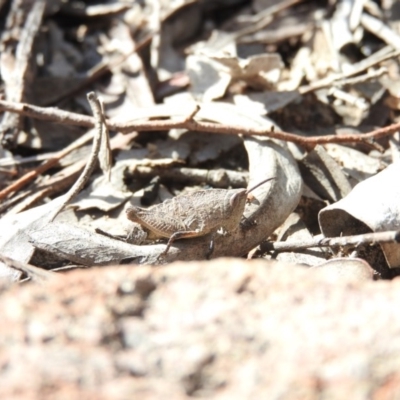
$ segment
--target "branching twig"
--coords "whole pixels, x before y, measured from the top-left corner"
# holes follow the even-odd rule
[[[318,144],[337,143],[352,143],[369,142],[376,139],[393,134],[400,129],[400,122],[363,134],[330,135],[307,137],[291,133],[262,128],[247,127],[235,125],[225,125],[214,123],[194,120],[183,117],[179,120],[160,120],[119,122],[108,120],[106,122],[109,129],[126,133],[134,131],[154,131],[174,129],[189,129],[187,130],[224,134],[240,134],[248,136],[264,136],[285,141],[293,142],[308,148]],[[24,103],[17,103],[0,100],[0,110],[9,111],[35,118],[49,121],[78,126],[93,127],[95,122],[93,117],[83,115],[53,108],[44,108]]]

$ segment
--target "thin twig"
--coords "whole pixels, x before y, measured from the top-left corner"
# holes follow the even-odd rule
[[[330,86],[337,81],[343,80],[359,74],[378,64],[387,60],[393,58],[400,56],[400,50],[398,50],[387,52],[390,48],[385,47],[382,52],[380,50],[379,54],[374,54],[366,59],[365,59],[354,65],[350,70],[343,73],[330,75],[315,82],[313,82],[308,85],[300,87],[298,91],[302,94],[305,94],[314,91]]]
[[[225,125],[201,121],[191,120],[183,116],[180,120],[165,120],[137,121],[119,122],[110,120],[106,120],[107,127],[111,130],[127,133],[134,131],[154,131],[174,129],[189,129],[187,130],[224,134],[240,134],[248,136],[264,136],[285,141],[293,142],[308,148],[318,144],[337,143],[356,143],[369,142],[376,139],[393,134],[400,129],[400,122],[363,134],[330,135],[307,137],[287,132],[261,128],[247,127],[235,125]],[[25,115],[33,118],[72,125],[88,127],[93,127],[95,122],[93,117],[88,116],[52,108],[44,108],[24,103],[17,103],[0,100],[0,110],[10,111]]]
[[[36,168],[29,172],[24,175],[7,187],[0,192],[0,200],[3,199],[11,193],[20,189],[30,182],[35,178],[46,171],[51,168],[58,163],[60,159],[61,159],[76,149],[93,139],[93,131],[90,131],[78,139]]]
[[[333,82],[334,87],[335,86],[339,86],[339,87],[347,85],[355,85],[360,83],[364,83],[371,80],[376,79],[388,73],[388,69],[385,67],[380,67],[379,69],[375,70],[369,70],[364,74],[354,77],[340,80]]]
[[[83,187],[88,181],[96,165],[100,150],[103,135],[107,134],[106,128],[103,122],[104,120],[101,103],[94,92],[88,92],[87,98],[92,109],[96,124],[95,125],[95,132],[92,149],[89,159],[83,171],[76,182],[66,194],[63,203],[59,207],[55,209],[49,220],[51,223],[61,211]]]
[[[385,232],[379,232],[350,236],[346,236],[330,238],[316,238],[306,241],[278,242],[267,242],[262,245],[264,251],[270,250],[281,251],[290,251],[306,249],[314,247],[331,247],[346,246],[353,245],[351,246],[365,245],[379,243],[400,243],[400,231],[387,231]]]

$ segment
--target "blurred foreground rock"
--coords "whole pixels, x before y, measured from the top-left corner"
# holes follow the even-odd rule
[[[228,259],[221,259],[212,262],[177,264],[161,268],[120,266],[79,271],[60,276],[56,281],[40,286],[31,284],[8,289],[1,294],[0,337],[0,398],[6,399],[186,399],[194,396],[215,399],[380,399],[400,399],[400,280],[374,282],[349,278],[334,282],[323,272],[277,263]]]

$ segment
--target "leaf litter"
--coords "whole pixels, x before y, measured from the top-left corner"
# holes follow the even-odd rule
[[[0,256],[27,265],[41,259],[40,268],[51,269],[50,257],[58,258],[60,264],[105,265],[125,262],[154,264],[228,256],[289,260],[304,265],[330,267],[326,260],[340,260],[334,269],[346,268],[346,261],[367,260],[375,278],[393,278],[399,271],[397,232],[399,223],[395,204],[396,178],[386,172],[396,168],[399,153],[398,134],[399,23],[395,3],[306,1],[206,1],[80,2],[72,0],[62,2],[13,0],[9,9],[3,8],[0,67],[4,94],[0,109],[4,111],[0,127],[2,148],[0,163]],[[244,221],[232,232],[176,241],[165,258],[160,258],[166,242],[157,240],[141,246],[123,242],[131,230],[124,211],[131,202],[140,204],[145,187],[153,187],[148,205],[197,189],[248,186],[269,177],[276,177],[270,188],[260,188],[246,206]],[[110,131],[110,155],[111,179],[96,169],[85,189],[72,200],[69,208],[52,223],[48,218],[85,167],[87,151],[82,151],[93,135],[86,132],[95,124],[85,94],[92,90],[103,99],[105,123]],[[21,269],[1,261],[2,270],[12,281],[22,278]],[[280,243],[315,242],[311,249],[278,250]],[[360,244],[354,244],[352,236],[380,233]],[[329,237],[342,237],[341,245],[321,245]],[[115,237],[106,237],[94,231],[99,228]],[[360,261],[357,271],[369,265]],[[208,210],[194,209],[194,215]],[[360,280],[369,274],[360,271]]]

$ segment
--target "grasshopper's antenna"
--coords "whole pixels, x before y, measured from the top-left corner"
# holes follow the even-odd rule
[[[257,188],[263,184],[271,180],[276,179],[276,177],[271,177],[273,178],[269,178],[262,181],[258,183],[249,189],[246,190],[246,194],[250,194],[249,193]]]

